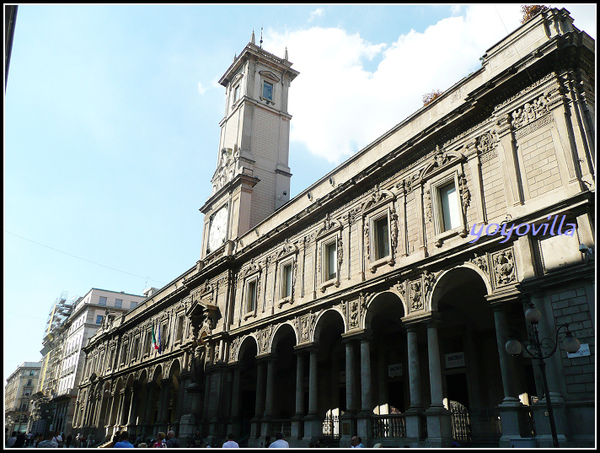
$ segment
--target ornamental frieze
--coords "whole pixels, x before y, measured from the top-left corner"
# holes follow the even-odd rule
[[[487,275],[489,276],[489,269],[488,258],[486,254],[485,253],[481,255],[476,254],[474,258],[470,260],[469,261],[469,262],[477,267],[483,272]]]
[[[548,98],[546,95],[542,95],[530,102],[525,103],[524,105],[511,113],[511,121],[513,128],[517,129],[523,127],[544,116],[549,113],[548,102]]]
[[[492,254],[491,256],[495,287],[506,285],[516,282],[516,264],[512,247]]]
[[[274,329],[272,325],[270,325],[262,329],[257,332],[256,335],[258,346],[258,354],[256,355],[264,354],[268,353],[268,349],[270,344],[270,340]]]
[[[298,343],[307,343],[311,341],[311,335],[314,328],[317,316],[315,313],[310,312],[295,318],[294,323],[295,324],[299,339]]]

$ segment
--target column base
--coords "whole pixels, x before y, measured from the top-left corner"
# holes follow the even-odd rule
[[[309,443],[311,442],[315,443],[321,435],[321,420],[317,415],[309,414],[304,419],[304,433],[303,442]]]
[[[356,420],[356,413],[353,411],[348,411],[340,416],[340,447],[346,446],[350,446],[350,442],[353,435],[354,436],[357,431]]]
[[[427,420],[427,433],[426,444],[428,448],[439,448],[450,447],[452,442],[452,436],[451,415],[449,411],[440,406],[441,407],[432,407],[426,410],[425,413]]]
[[[541,448],[554,448],[554,442],[551,431],[547,400],[544,398],[532,406],[535,421],[537,445]],[[559,447],[564,446],[567,440],[569,433],[564,400],[560,394],[551,393],[551,402]]]
[[[406,436],[405,440],[407,444],[412,446],[417,444],[421,440],[423,431],[425,427],[426,422],[424,419],[423,408],[412,408],[405,412],[406,428]]]
[[[367,446],[372,436],[372,413],[363,411],[362,411],[357,414],[356,419],[356,429],[357,435],[361,438],[363,445]]]
[[[502,434],[499,440],[499,448],[513,448],[513,439],[517,439],[521,438],[521,433],[526,430],[520,428],[523,426],[523,406],[518,398],[510,397],[506,397],[498,407],[500,414],[500,418],[502,430]]]

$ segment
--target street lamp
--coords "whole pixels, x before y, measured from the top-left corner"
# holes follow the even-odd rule
[[[531,357],[539,360],[539,366],[542,378],[543,389],[547,404],[550,426],[554,448],[559,446],[554,417],[545,369],[545,360],[553,355],[557,349],[559,332],[564,328],[566,336],[563,341],[563,347],[569,353],[574,353],[578,351],[580,347],[580,343],[569,330],[568,323],[558,325],[556,329],[556,339],[547,338],[539,339],[538,325],[542,316],[541,312],[530,303],[529,307],[525,313],[525,318],[531,327],[528,330],[528,342],[525,343],[525,348],[527,352]],[[517,339],[510,339],[505,343],[505,348],[508,353],[514,356],[520,355],[524,347]]]

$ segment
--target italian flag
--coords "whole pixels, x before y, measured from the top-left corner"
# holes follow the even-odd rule
[[[158,342],[157,344],[153,323],[152,326],[152,343],[153,349],[158,350],[159,350],[160,353],[160,347]]]

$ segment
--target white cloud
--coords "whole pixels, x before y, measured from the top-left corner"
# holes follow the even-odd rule
[[[200,95],[204,95],[207,89],[203,87],[201,82],[198,82],[198,91]]]
[[[319,18],[324,16],[324,10],[321,8],[317,8],[316,10],[312,11],[310,15],[309,22],[315,19],[315,18]]]
[[[339,28],[312,28],[279,34],[269,30],[268,41],[271,45],[269,51],[282,56],[286,45],[289,51],[289,57],[300,74],[291,85],[289,112],[293,115],[290,140],[302,143],[313,153],[337,164],[374,140],[421,107],[423,94],[435,89],[445,90],[479,67],[479,57],[500,39],[520,25],[519,5],[472,5],[455,12],[461,14],[441,20],[421,33],[413,31],[400,36],[395,42],[374,44],[367,42],[357,34],[352,35]],[[381,59],[375,71],[365,69],[364,60]]]

